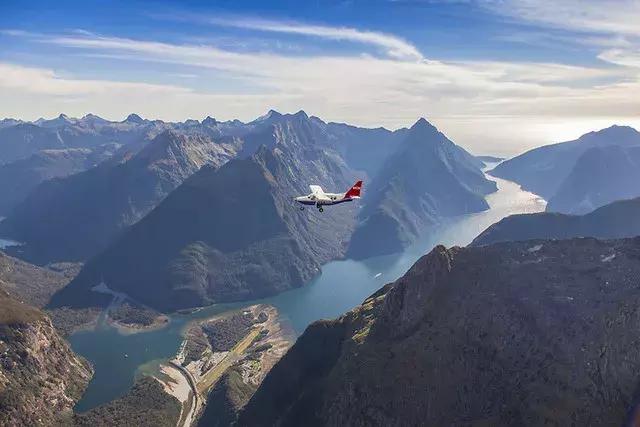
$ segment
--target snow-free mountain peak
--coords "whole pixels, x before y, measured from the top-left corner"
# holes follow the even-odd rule
[[[142,118],[138,115],[134,113],[130,114],[129,114],[125,120],[125,122],[132,123],[141,124],[145,122],[146,120]]]

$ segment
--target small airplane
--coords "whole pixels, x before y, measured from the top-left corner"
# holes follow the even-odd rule
[[[304,205],[314,205],[318,208],[319,212],[323,212],[323,205],[333,205],[352,201],[360,198],[360,194],[362,187],[363,181],[359,180],[351,188],[344,193],[325,193],[321,187],[317,185],[309,185],[311,191],[310,195],[295,197],[294,200],[302,205],[299,210],[304,210]]]

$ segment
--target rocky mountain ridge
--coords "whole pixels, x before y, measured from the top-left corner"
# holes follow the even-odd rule
[[[585,215],[570,215],[548,212],[530,214],[512,215],[492,225],[475,238],[471,245],[475,246],[491,244],[501,242],[540,239],[565,239],[579,237],[593,237],[603,239],[611,239],[640,236],[640,198],[630,200],[621,200],[602,207]]]
[[[360,306],[335,320],[314,322],[269,373],[240,416],[238,425],[425,425],[622,425],[636,404],[640,344],[635,333],[639,318],[640,238],[602,242],[594,239],[513,242],[475,248],[436,248],[417,262],[403,277],[377,291]]]

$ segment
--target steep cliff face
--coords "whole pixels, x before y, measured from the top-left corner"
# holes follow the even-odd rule
[[[232,148],[200,135],[183,135],[170,130],[158,136],[137,154],[119,156],[85,172],[62,179],[56,179],[40,184],[0,225],[0,233],[26,244],[18,249],[21,257],[40,264],[58,261],[75,261],[84,260],[104,249],[124,228],[136,222],[150,211],[170,192],[205,164],[219,166],[235,154]]]
[[[353,225],[355,214],[352,206],[341,205],[322,214],[310,210],[301,211],[291,202],[294,196],[308,192],[306,185],[310,182],[321,182],[329,188],[348,188],[353,178],[339,155],[316,144],[312,125],[305,114],[297,114],[283,117],[271,126],[271,131],[261,144],[259,152],[246,159],[233,160],[217,170],[207,167],[203,168],[174,191],[152,212],[132,227],[103,253],[89,261],[74,282],[58,296],[54,304],[80,304],[87,298],[81,294],[103,280],[111,287],[159,309],[174,309],[224,301],[242,300],[270,295],[301,285],[317,273],[320,265],[343,254]]]
[[[609,239],[640,236],[640,198],[635,199],[618,201],[602,207],[586,215],[569,215],[549,212],[530,214],[512,215],[492,225],[480,234],[471,244],[475,246],[486,245],[499,242],[540,239],[565,239],[577,237],[593,237],[603,239]]]
[[[463,149],[457,146],[424,119],[420,119],[406,134],[406,138],[395,152],[385,163],[370,185],[366,185],[362,208],[359,214],[359,224],[352,238],[348,254],[355,259],[398,252],[411,243],[429,226],[444,218],[489,209],[483,196],[497,190],[495,183],[486,179],[481,170],[482,162],[472,156]]]
[[[4,291],[0,291],[0,424],[4,426],[47,426],[64,424],[71,421],[73,406],[80,397],[92,375],[92,370],[88,363],[74,354],[67,344],[58,334],[45,314],[8,296]]]
[[[635,333],[640,323],[640,238],[614,241],[583,239],[508,243],[476,248],[436,248],[417,262],[403,277],[379,290],[358,307],[335,321],[323,321],[312,324],[269,374],[240,416],[240,425],[622,425],[636,400],[640,344]]]

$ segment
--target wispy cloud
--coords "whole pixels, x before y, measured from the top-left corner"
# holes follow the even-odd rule
[[[359,30],[354,28],[304,24],[295,22],[253,19],[235,17],[215,18],[191,17],[189,18],[216,25],[259,31],[280,33],[302,35],[334,40],[355,42],[374,46],[381,49],[392,58],[417,61],[425,59],[416,46],[396,36],[380,32]]]
[[[537,0],[476,0],[480,4],[494,12],[530,22],[547,25],[562,29],[570,29],[580,31],[605,32],[615,34],[640,35],[640,25],[638,25],[638,16],[640,16],[640,3],[635,0],[567,0],[559,1]]]
[[[597,57],[604,61],[621,66],[640,68],[640,26],[639,22],[640,12],[640,3],[636,0],[566,0],[553,2],[545,0],[477,0],[479,4],[496,13],[518,20],[564,31],[571,32],[570,35],[553,35],[557,39],[572,39],[573,43],[592,46],[597,49],[605,49]]]
[[[135,68],[135,61],[170,63],[175,73],[193,73],[194,67],[199,68],[198,90],[189,87],[189,79],[171,80],[165,85],[69,78],[70,73],[58,73],[48,68],[31,68],[8,64],[0,65],[0,97],[6,101],[0,107],[0,114],[10,111],[24,111],[26,115],[54,115],[55,110],[73,113],[69,106],[80,113],[90,111],[113,117],[133,110],[150,117],[173,119],[211,115],[224,119],[235,118],[250,119],[271,108],[292,112],[303,108],[326,119],[345,121],[357,124],[395,127],[408,125],[418,116],[427,115],[451,135],[482,152],[488,152],[487,142],[497,151],[510,152],[501,146],[517,150],[540,143],[540,134],[525,130],[559,121],[587,121],[609,117],[622,118],[637,118],[640,83],[635,72],[627,67],[592,67],[529,62],[409,60],[392,56],[377,57],[358,53],[347,55],[288,55],[284,53],[241,52],[206,44],[179,44],[76,32],[72,34],[28,38],[83,54],[112,58],[115,64],[127,62],[126,66]],[[207,91],[203,84],[205,80],[216,81],[225,76],[232,76],[245,90]],[[482,129],[483,138],[476,141],[477,129]],[[512,130],[521,125],[516,139]]]

